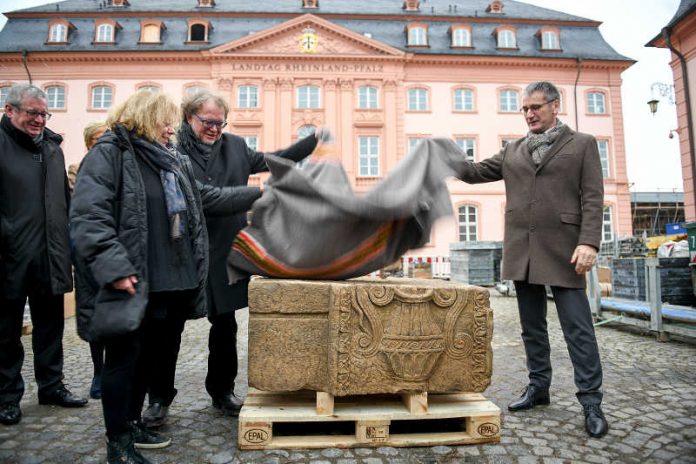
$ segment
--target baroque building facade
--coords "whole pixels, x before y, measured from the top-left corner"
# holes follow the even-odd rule
[[[482,160],[498,152],[507,141],[525,136],[527,128],[520,110],[525,84],[544,79],[557,83],[562,95],[560,120],[577,130],[596,136],[605,176],[605,240],[632,233],[630,202],[625,159],[620,74],[634,62],[612,50],[598,31],[599,22],[510,0],[438,0],[416,1],[275,0],[270,2],[183,0],[69,0],[6,13],[8,22],[0,33],[0,101],[12,84],[30,81],[47,91],[52,118],[48,126],[63,135],[67,163],[78,163],[84,155],[82,128],[90,122],[104,119],[111,107],[142,87],[165,91],[178,99],[202,86],[223,93],[231,104],[227,130],[245,137],[249,145],[265,151],[281,148],[319,126],[327,126],[336,134],[336,148],[356,192],[364,192],[380,181],[422,137],[441,136],[453,138],[472,160]],[[452,241],[502,240],[505,203],[503,182],[470,186],[453,179],[449,184],[455,216],[437,223],[425,248],[412,251],[411,256],[446,257]]]

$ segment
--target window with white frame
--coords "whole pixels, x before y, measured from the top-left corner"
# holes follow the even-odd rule
[[[114,33],[113,35],[114,29],[111,24],[100,24],[97,29],[97,33],[96,42],[114,42]]]
[[[560,49],[559,45],[558,34],[554,31],[542,31],[542,49]]]
[[[516,42],[515,33],[511,30],[504,29],[497,32],[497,48],[516,48]]]
[[[415,26],[408,29],[408,46],[423,46],[427,45],[427,37],[426,28],[419,26]]]
[[[297,108],[302,109],[313,109],[320,108],[320,87],[313,85],[305,85],[297,87]]]
[[[300,140],[305,138],[315,133],[317,128],[313,125],[304,125],[299,127],[297,131],[297,139]],[[295,168],[303,168],[308,163],[309,157],[307,157],[300,161],[295,164]]]
[[[248,147],[255,151],[258,150],[258,137],[255,135],[244,135],[243,137]]]
[[[67,42],[67,29],[66,25],[62,24],[55,24],[51,26],[49,36],[49,42]]]
[[[468,29],[459,27],[452,31],[452,36],[451,41],[452,39],[451,47],[467,47],[471,46],[470,32]]]
[[[473,90],[469,89],[455,89],[454,94],[454,107],[455,111],[474,111],[474,94]]]
[[[602,173],[604,178],[608,178],[610,175],[609,150],[609,144],[607,140],[597,140],[597,145],[600,157],[601,166],[602,168]]]
[[[188,96],[192,96],[199,92],[206,91],[208,87],[197,85],[191,85],[186,88],[186,92]]]
[[[466,153],[467,159],[469,161],[475,161],[475,150],[476,142],[474,138],[464,137],[455,137],[455,142],[464,153]]]
[[[379,164],[379,136],[360,136],[358,139],[359,160],[358,161],[358,174],[362,177],[374,177],[379,176],[380,167]]]
[[[605,206],[603,209],[603,225],[602,240],[606,242],[607,241],[613,241],[614,236],[613,232],[612,211],[612,206]]]
[[[499,112],[515,112],[519,111],[519,94],[516,90],[506,89],[500,91],[499,96]]]
[[[472,205],[466,205],[459,207],[458,212],[459,237],[459,241],[476,241],[478,228],[477,225],[477,207]]]
[[[4,110],[5,103],[11,87],[9,86],[2,86],[4,87],[0,87],[0,110]]]
[[[589,92],[587,95],[587,112],[593,114],[602,114],[606,112],[605,107],[605,97],[603,93],[599,92]]]
[[[152,92],[156,92],[160,91],[160,87],[155,85],[145,85],[138,87],[138,91],[144,90]]]
[[[92,109],[109,109],[112,105],[112,88],[108,86],[96,86],[92,88]]]
[[[423,139],[423,137],[409,137],[408,140],[408,153],[411,153],[415,148]]]
[[[238,107],[243,108],[258,108],[258,87],[254,85],[241,85],[238,89]]]
[[[428,90],[421,88],[414,88],[408,90],[408,110],[413,111],[428,111]]]
[[[50,86],[45,89],[45,91],[47,98],[48,109],[65,109],[65,88],[62,86]]]
[[[377,109],[379,106],[378,95],[378,91],[377,87],[371,86],[361,86],[358,90],[358,107],[361,109]]]

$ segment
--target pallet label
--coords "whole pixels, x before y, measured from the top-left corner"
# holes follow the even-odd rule
[[[267,422],[246,422],[240,424],[240,436],[245,443],[252,445],[262,445],[268,443],[272,440],[272,424]]]
[[[477,429],[478,434],[485,437],[491,437],[496,436],[499,432],[499,426],[494,423],[488,422],[479,425]]]
[[[388,426],[371,426],[366,428],[366,438],[373,442],[383,442],[387,440],[388,434]]]

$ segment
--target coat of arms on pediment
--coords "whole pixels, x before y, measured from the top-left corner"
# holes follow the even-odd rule
[[[402,56],[404,52],[366,36],[310,14],[306,14],[290,20],[273,27],[211,49],[209,53],[217,55],[231,54],[242,55],[302,55],[361,56],[369,55],[388,56]]]

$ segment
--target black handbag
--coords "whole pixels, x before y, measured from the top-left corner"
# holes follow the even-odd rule
[[[89,330],[92,338],[96,340],[131,333],[139,328],[144,317],[148,301],[148,282],[140,281],[135,285],[136,293],[132,295],[125,291],[116,289],[110,286],[104,287],[99,290],[95,298],[94,313],[90,321]]]

